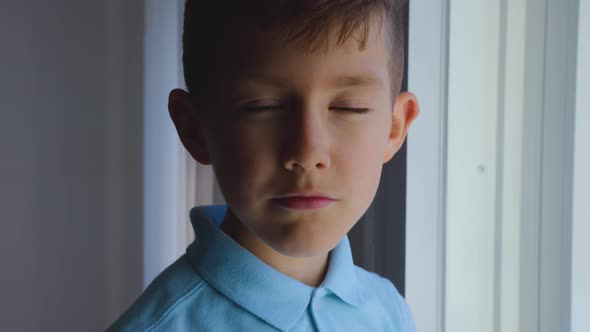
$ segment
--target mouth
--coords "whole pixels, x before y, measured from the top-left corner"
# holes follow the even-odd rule
[[[274,198],[273,201],[282,207],[290,209],[301,210],[318,209],[326,207],[330,205],[335,202],[335,200],[327,197],[319,196],[289,196],[287,197]]]
[[[279,196],[275,197],[278,199],[295,197],[308,198],[317,198],[334,199],[327,195],[317,191],[301,191],[299,192],[292,192]]]

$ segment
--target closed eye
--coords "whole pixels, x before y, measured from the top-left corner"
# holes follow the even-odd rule
[[[340,107],[332,107],[331,109],[344,111],[348,111],[356,113],[360,113],[363,114],[368,112],[369,110],[369,108],[358,108]]]
[[[282,109],[282,107],[280,106],[257,106],[255,107],[245,107],[241,108],[245,111],[254,112],[259,112],[269,110],[273,110]],[[334,110],[351,112],[363,114],[368,112],[370,108],[360,108],[340,107],[331,107],[330,109]]]
[[[245,106],[247,107],[242,107],[242,110],[252,112],[258,112],[262,111],[271,110],[281,109],[283,107],[279,106],[258,106],[254,107],[250,106]]]

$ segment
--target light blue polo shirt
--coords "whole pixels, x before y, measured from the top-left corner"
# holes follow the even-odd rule
[[[415,328],[408,306],[390,281],[354,265],[347,236],[331,251],[326,277],[318,288],[310,287],[276,270],[263,262],[219,229],[227,207],[223,205],[194,207],[190,212],[191,222],[195,230],[196,238],[183,255],[156,278],[133,304],[107,331],[294,331],[369,331],[414,332]]]

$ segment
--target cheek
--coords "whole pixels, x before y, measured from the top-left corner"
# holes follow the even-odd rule
[[[354,199],[359,199],[359,201],[371,200],[378,186],[383,164],[383,157],[386,147],[386,135],[383,130],[379,129],[373,130],[366,130],[356,136],[349,136],[347,140],[338,145],[337,152],[335,155],[337,166],[342,173],[340,177],[343,181],[347,181],[347,187],[354,191],[355,195]]]
[[[346,164],[357,169],[359,171],[371,171],[377,165],[381,166],[384,154],[386,150],[386,146],[388,135],[384,122],[379,119],[372,119],[372,121],[357,128],[346,128],[349,129],[339,133],[336,140],[337,144],[334,148],[338,151],[340,158],[344,158],[349,161]]]
[[[213,149],[215,154],[214,163],[215,171],[220,187],[231,194],[234,198],[242,201],[247,199],[253,197],[252,193],[260,187],[261,183],[264,183],[268,174],[272,174],[272,169],[275,163],[272,154],[274,147],[272,144],[273,140],[263,137],[254,130],[245,130],[236,126],[229,126],[215,138],[216,144]],[[230,201],[232,197],[226,197]]]

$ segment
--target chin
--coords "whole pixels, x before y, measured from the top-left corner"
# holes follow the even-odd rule
[[[324,236],[312,236],[307,238],[303,238],[295,236],[290,237],[288,236],[277,240],[269,244],[274,250],[285,256],[301,258],[319,256],[324,255],[331,251],[338,244],[342,237],[334,239]]]

